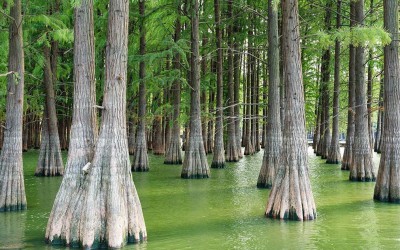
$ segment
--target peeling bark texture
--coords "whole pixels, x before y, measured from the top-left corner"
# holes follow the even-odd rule
[[[299,20],[297,0],[282,0],[282,35],[283,33],[282,43],[284,54],[283,58],[284,78],[286,94],[285,121],[283,134],[282,163],[281,167],[277,169],[277,174],[272,186],[266,209],[265,215],[268,217],[293,220],[312,220],[316,218],[316,209],[310,183],[307,162],[307,146],[305,124],[305,116],[302,68],[300,52]]]
[[[365,48],[360,46],[356,48],[355,57],[355,94],[355,128],[352,160],[350,167],[350,174],[349,179],[352,181],[375,181],[375,173],[372,159],[372,155],[368,126],[368,112],[366,103],[367,99],[366,97],[365,68]],[[358,0],[355,4],[355,22],[362,27],[364,18],[364,0]]]
[[[35,176],[58,176],[63,175],[64,171],[63,163],[61,153],[61,149],[58,130],[57,117],[55,103],[54,83],[53,81],[55,72],[52,72],[50,57],[51,55],[50,48],[45,45],[44,50],[45,65],[44,66],[44,81],[46,97],[46,102],[45,109],[42,121],[42,131],[40,152],[37,165],[35,172]]]
[[[334,94],[333,98],[332,133],[331,143],[328,152],[327,163],[332,164],[339,164],[341,160],[341,157],[339,141],[339,116],[340,104],[339,100],[340,88],[340,42],[338,39],[335,43],[335,55],[334,78]],[[337,0],[337,8],[336,27],[338,30],[341,26],[341,0]]]
[[[192,24],[191,39],[191,49],[192,53],[191,62],[191,102],[190,113],[189,136],[189,140],[185,149],[185,156],[181,174],[181,178],[191,179],[196,178],[207,178],[210,176],[210,172],[204,147],[201,129],[200,104],[200,80],[199,73],[200,75],[199,54],[199,0],[193,0],[191,20]]]
[[[171,89],[173,102],[173,125],[170,142],[167,148],[165,161],[163,162],[166,164],[182,164],[181,144],[180,135],[180,128],[181,130],[179,119],[180,115],[181,91],[181,87],[179,79],[176,79],[173,84]],[[175,24],[175,30],[174,41],[176,42],[180,39],[181,31],[181,27],[180,18],[177,18]],[[173,66],[175,70],[180,70],[180,54],[175,52],[173,60]],[[178,10],[180,7],[178,5]]]
[[[346,143],[342,160],[341,169],[344,170],[349,170],[352,161],[353,155],[353,148],[355,128],[355,73],[356,75],[355,68],[355,47],[352,45],[350,45],[349,50],[349,71],[348,94],[348,117],[346,137]],[[355,13],[354,9],[356,4],[352,1],[350,3],[350,27],[355,27]]]
[[[268,112],[265,145],[263,160],[257,183],[257,187],[262,188],[271,188],[274,180],[276,171],[280,166],[282,145],[282,137],[280,113],[280,92],[279,87],[280,81],[279,68],[279,64],[276,63],[279,59],[278,21],[278,10],[273,7],[273,0],[268,0],[268,14],[269,18],[268,27],[268,73],[269,71],[268,80],[269,84],[268,101]]]
[[[22,131],[24,91],[24,61],[23,38],[21,7],[21,0],[15,0],[10,9],[10,15],[14,20],[10,21],[9,32],[9,44],[8,67],[9,72],[16,72],[7,76],[6,118],[2,150],[0,154],[0,211],[9,211],[26,209],[26,201],[23,172],[22,145]]]
[[[384,93],[385,127],[383,136],[384,140],[377,180],[374,193],[374,200],[396,203],[400,203],[400,108],[399,104],[400,98],[400,73],[399,50],[399,34],[398,36],[399,27],[398,0],[384,0],[384,28],[391,34],[392,42],[384,48]]]
[[[213,159],[211,164],[211,168],[224,168],[225,164],[224,139],[223,138],[223,101],[223,62],[222,39],[222,33],[220,21],[220,15],[219,0],[214,0],[215,19],[216,27],[216,36],[217,58],[216,64],[217,76],[217,85],[216,110],[215,131],[214,150],[213,155]]]
[[[141,59],[139,69],[139,110],[138,114],[139,118],[139,122],[137,132],[135,151],[132,168],[132,171],[139,172],[144,172],[149,171],[148,153],[147,151],[150,144],[148,145],[146,134],[146,86],[145,79],[146,75],[145,68],[145,62]],[[146,54],[146,42],[145,37],[146,33],[144,25],[145,11],[145,0],[139,0],[139,12],[141,19],[139,27],[140,31],[140,55],[143,56]]]
[[[70,220],[63,225],[59,221],[55,221],[55,226],[65,227],[70,226],[69,230],[60,235],[47,234],[49,242],[58,239],[63,242],[65,236],[65,243],[70,246],[80,246],[87,249],[104,247],[113,248],[119,248],[128,243],[134,243],[142,241],[147,238],[146,230],[140,203],[131,175],[126,128],[126,93],[128,26],[128,9],[129,2],[125,0],[114,0],[109,2],[108,33],[107,37],[108,45],[106,52],[106,65],[102,120],[100,132],[96,145],[89,173],[83,176],[77,193],[78,203],[70,209]]]

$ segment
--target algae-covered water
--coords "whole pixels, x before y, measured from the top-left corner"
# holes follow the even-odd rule
[[[212,178],[197,180],[185,180],[180,178],[181,166],[163,165],[163,157],[150,155],[150,173],[133,173],[133,178],[142,203],[148,234],[148,242],[138,245],[129,245],[124,249],[400,249],[400,205],[381,203],[372,201],[374,183],[348,182],[348,171],[341,171],[339,165],[327,165],[320,158],[313,155],[310,148],[309,153],[309,162],[310,176],[318,213],[318,220],[307,222],[293,222],[267,219],[263,215],[269,191],[255,188],[263,152],[243,158],[239,163],[228,163],[225,169],[211,170]],[[38,178],[33,176],[38,154],[36,150],[24,154],[25,185],[28,204],[28,210],[22,212],[0,213],[0,249],[56,249],[44,244],[44,234],[48,216],[62,177],[46,178]],[[374,154],[376,168],[380,157]]]

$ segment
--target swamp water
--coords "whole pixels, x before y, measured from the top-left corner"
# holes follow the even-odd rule
[[[325,161],[315,156],[309,148],[309,168],[313,192],[317,207],[318,217],[315,221],[303,222],[296,222],[267,219],[263,215],[266,203],[270,190],[256,189],[256,183],[263,155],[262,151],[253,156],[248,156],[235,163],[227,163],[226,169],[211,169],[211,179],[195,180],[185,180],[180,178],[181,166],[163,165],[163,157],[150,155],[150,173],[133,173],[133,178],[140,197],[147,227],[148,242],[138,245],[129,245],[123,249],[400,249],[400,205],[374,202],[372,198],[375,183],[348,182],[349,171],[341,171],[339,165],[326,165]],[[0,249],[66,249],[62,247],[52,247],[44,244],[44,234],[47,221],[54,199],[61,181],[61,177],[39,178],[33,176],[38,155],[36,150],[24,154],[25,185],[28,204],[28,211],[0,213]],[[375,167],[379,162],[379,155],[374,155]]]

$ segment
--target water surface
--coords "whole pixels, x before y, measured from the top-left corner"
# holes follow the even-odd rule
[[[150,173],[133,173],[133,178],[141,200],[148,233],[148,242],[138,245],[129,245],[123,249],[400,249],[400,205],[373,202],[372,197],[375,183],[348,182],[348,171],[341,171],[339,165],[327,165],[320,158],[313,155],[310,148],[309,153],[310,177],[317,207],[318,217],[315,221],[305,222],[293,222],[268,219],[263,216],[269,190],[255,188],[263,152],[244,158],[237,163],[228,163],[225,169],[211,169],[211,179],[195,180],[185,180],[180,178],[181,166],[163,165],[163,157],[150,155]],[[0,213],[0,249],[57,249],[44,244],[44,232],[53,201],[61,181],[61,177],[39,178],[33,176],[38,154],[36,150],[24,154],[25,185],[28,203],[28,210],[22,212]],[[379,156],[374,155],[375,166],[379,161]]]

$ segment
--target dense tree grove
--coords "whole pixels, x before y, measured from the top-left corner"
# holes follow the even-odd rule
[[[0,35],[0,108],[0,211],[20,210],[27,208],[24,185],[22,151],[40,150],[35,176],[62,176],[62,182],[47,225],[46,238],[47,243],[89,247],[117,247],[146,240],[147,233],[139,198],[131,174],[144,175],[152,169],[148,154],[161,155],[167,165],[182,165],[181,179],[212,178],[210,168],[223,168],[263,150],[263,158],[255,187],[271,189],[265,212],[266,217],[295,220],[313,220],[317,214],[308,172],[307,146],[312,146],[316,155],[343,170],[348,170],[350,181],[376,181],[374,200],[400,203],[400,120],[399,8],[397,0],[322,0],[315,1],[295,0],[190,0],[118,0],[40,1],[2,0],[0,8],[0,24],[3,31]],[[382,154],[377,175],[372,159],[373,150]],[[61,150],[68,150],[68,158],[64,169]],[[206,154],[212,154],[210,165]]]

